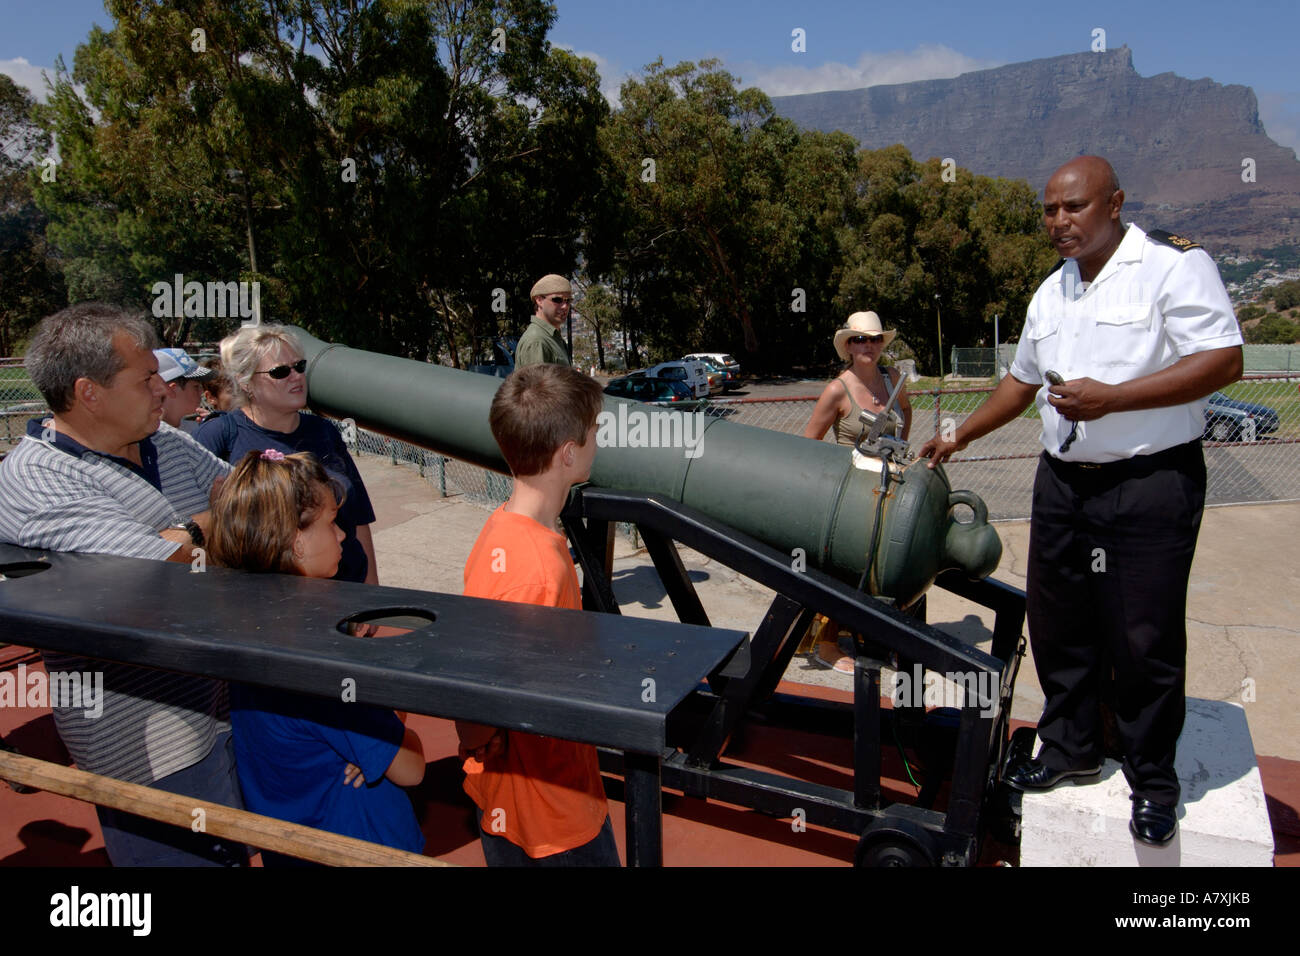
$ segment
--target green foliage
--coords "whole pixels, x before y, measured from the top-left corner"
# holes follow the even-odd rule
[[[945,346],[991,340],[993,315],[1000,315],[1002,335],[1016,335],[1031,296],[1056,259],[1042,236],[1041,213],[1035,193],[1026,183],[975,176],[957,167],[948,182],[938,158],[919,164],[901,145],[860,153],[850,228],[842,232],[841,248],[846,263],[837,301],[841,314],[867,308],[879,312],[887,327],[897,327],[913,347],[921,368],[938,369],[938,325],[941,321]]]
[[[826,361],[831,334],[853,310],[872,309],[907,336],[924,364],[936,365],[935,320],[941,309],[948,344],[991,337],[993,315],[999,314],[1012,334],[1035,288],[1055,260],[1043,239],[1037,196],[1026,184],[973,176],[963,169],[948,183],[938,160],[918,164],[901,146],[860,153],[847,135],[801,132],[772,112],[768,98],[756,89],[738,90],[733,78],[712,61],[666,68],[658,61],[621,89],[621,107],[600,134],[618,211],[608,216],[588,268],[623,290],[653,358],[702,347],[749,352],[747,366],[756,369]]]
[[[1292,242],[1290,243],[1256,250],[1256,254],[1265,260],[1275,262],[1280,269],[1285,270],[1300,266],[1300,243]]]
[[[1236,311],[1237,320],[1242,323],[1256,319],[1266,314],[1266,310],[1263,306],[1253,303],[1239,306]]]
[[[1295,308],[1300,306],[1300,280],[1292,280],[1278,285],[1265,292],[1264,296],[1272,301],[1275,309],[1280,312]]]
[[[66,294],[57,261],[50,255],[45,240],[46,219],[32,200],[33,182],[40,183],[40,171],[47,168],[43,162],[49,154],[51,140],[32,119],[33,100],[7,76],[0,74],[0,357],[15,354],[19,340],[40,318],[66,303]]]
[[[1253,258],[1240,263],[1219,263],[1218,268],[1224,284],[1240,283],[1251,278],[1264,268],[1272,268],[1284,271],[1300,266],[1300,244],[1292,243],[1266,248],[1256,249]]]
[[[102,298],[149,311],[157,281],[258,281],[264,318],[301,324],[323,338],[394,354],[461,363],[499,335],[520,332],[531,309],[526,291],[543,272],[575,273],[603,365],[607,345],[621,336],[629,363],[697,351],[739,351],[754,372],[829,361],[831,334],[853,310],[872,309],[906,337],[923,369],[937,370],[936,318],[942,317],[945,348],[989,340],[995,313],[1013,336],[1033,290],[1055,260],[1042,234],[1037,198],[1031,186],[916,161],[901,147],[862,152],[848,135],[799,131],[755,88],[743,88],[715,62],[652,65],[622,87],[620,108],[611,114],[593,64],[547,43],[556,10],[540,0],[431,3],[420,0],[189,0],[168,4],[107,0],[113,28],[92,31],[68,71],[61,65],[37,135],[57,135],[62,157],[56,183],[29,177],[36,226],[50,246],[28,243],[42,262],[59,265],[71,299]],[[162,329],[167,341],[220,336],[237,321],[178,317]]]
[[[593,330],[595,337],[595,363],[601,370],[607,367],[606,346],[619,318],[619,303],[616,293],[608,286],[588,283],[585,276],[579,278],[577,285],[581,292],[580,307],[582,317]],[[575,360],[588,357],[575,355]],[[577,364],[589,364],[584,361]]]
[[[1267,265],[1267,260],[1259,259],[1254,259],[1239,263],[1217,263],[1221,279],[1226,284],[1239,283],[1251,277],[1262,268]]]
[[[94,31],[78,51],[73,75],[62,74],[47,118],[65,153],[59,184],[41,200],[51,219],[49,236],[66,258],[73,294],[147,306],[153,283],[179,273],[198,281],[259,280],[264,317],[302,324],[323,337],[422,358],[458,354],[498,331],[491,290],[499,286],[519,305],[537,273],[570,270],[577,257],[597,127],[607,111],[592,63],[550,48],[545,39],[555,9],[537,0],[438,5],[401,0],[203,0],[168,6],[111,0],[112,31]],[[182,339],[189,329],[180,321],[164,331]],[[195,50],[194,28],[204,29],[204,50]],[[78,98],[71,81],[85,85],[86,100]]]
[[[1288,344],[1300,342],[1300,325],[1278,313],[1269,313],[1254,326],[1244,329],[1244,338],[1248,344]]]
[[[791,123],[774,115],[769,99],[756,88],[737,90],[734,79],[713,61],[665,68],[660,61],[648,67],[643,78],[623,84],[620,107],[600,133],[606,159],[604,174],[618,207],[601,219],[589,266],[594,273],[609,278],[633,311],[653,359],[701,348],[743,348],[754,354],[760,344],[785,359],[807,348],[810,325],[828,312],[838,270],[835,229],[841,224],[853,163],[853,142],[845,135],[799,134]]]

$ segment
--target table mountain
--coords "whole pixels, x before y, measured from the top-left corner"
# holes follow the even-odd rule
[[[1111,160],[1125,189],[1127,216],[1145,228],[1163,228],[1202,241],[1212,253],[1249,252],[1300,237],[1300,165],[1294,151],[1270,140],[1259,119],[1256,98],[1251,88],[1165,73],[1143,78],[1134,69],[1129,47],[1101,53],[1068,54],[964,74],[955,78],[772,98],[776,111],[806,128],[846,131],[871,150],[901,142],[916,158],[949,157],[977,174],[1026,179],[1040,191],[1053,170],[1075,155],[1097,153]],[[1243,159],[1254,159],[1254,182],[1243,182]]]

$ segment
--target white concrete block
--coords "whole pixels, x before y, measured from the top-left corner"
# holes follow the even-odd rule
[[[1107,760],[1099,777],[1085,783],[1062,783],[1049,792],[1023,794],[1021,866],[1272,866],[1274,846],[1263,788],[1243,708],[1235,703],[1188,698],[1185,725],[1178,746],[1176,767],[1182,788],[1178,833],[1168,846],[1156,848],[1139,843],[1128,830],[1131,811],[1130,790],[1117,761]]]

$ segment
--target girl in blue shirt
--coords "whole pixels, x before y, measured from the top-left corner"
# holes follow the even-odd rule
[[[231,684],[231,710],[238,775],[247,808],[253,812],[418,853],[423,851],[424,838],[404,787],[415,786],[424,778],[425,762],[419,738],[394,711],[330,697],[317,697],[249,685]],[[208,550],[213,563],[254,572],[290,573],[315,578],[333,578],[342,553],[343,532],[334,522],[342,499],[339,486],[310,453],[286,455],[275,449],[249,451],[224,483],[214,504]],[[264,864],[294,862],[265,851]]]

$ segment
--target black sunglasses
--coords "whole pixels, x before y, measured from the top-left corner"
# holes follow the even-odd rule
[[[874,335],[870,336],[862,335],[857,336],[853,336],[847,339],[848,344],[865,344],[869,343],[873,344],[883,342],[883,335]]]
[[[555,304],[571,304],[571,299],[559,296],[550,296],[550,301]]]
[[[267,370],[263,372],[257,372],[254,374],[265,374],[274,379],[279,380],[287,378],[291,372],[304,373],[307,365],[306,359],[301,359],[290,365],[279,365]]]

